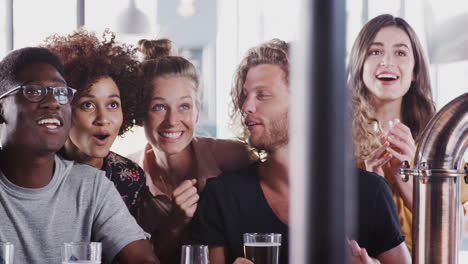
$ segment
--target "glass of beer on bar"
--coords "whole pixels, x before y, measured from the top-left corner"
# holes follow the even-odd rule
[[[244,257],[252,261],[256,264],[278,264],[281,244],[281,234],[273,233],[243,233],[244,249]]]

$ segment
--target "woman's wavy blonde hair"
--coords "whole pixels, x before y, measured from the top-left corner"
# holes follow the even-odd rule
[[[279,65],[283,70],[286,83],[289,83],[289,45],[288,43],[278,39],[273,39],[269,41],[252,48],[248,50],[246,55],[242,60],[237,68],[231,92],[232,104],[232,108],[230,112],[231,122],[231,127],[242,142],[248,143],[248,131],[244,124],[244,114],[242,109],[245,99],[245,97],[242,91],[245,83],[248,71],[253,67],[263,64],[270,64]],[[252,149],[261,159],[266,158],[267,153],[264,150]]]
[[[401,111],[402,122],[409,127],[416,142],[418,142],[420,135],[428,122],[435,112],[435,108],[432,96],[428,65],[423,54],[422,46],[415,32],[411,27],[404,19],[387,14],[376,17],[366,23],[359,33],[354,43],[350,54],[348,74],[348,88],[351,94],[351,106],[353,110],[352,123],[353,137],[353,141],[355,148],[355,158],[359,160],[364,160],[368,158],[373,148],[377,141],[377,133],[371,129],[373,124],[378,124],[378,120],[374,117],[374,110],[370,103],[370,93],[366,87],[363,80],[363,67],[368,55],[368,50],[372,42],[376,35],[382,28],[392,26],[402,29],[408,36],[410,40],[415,61],[414,70],[414,78],[407,93],[403,97]]]

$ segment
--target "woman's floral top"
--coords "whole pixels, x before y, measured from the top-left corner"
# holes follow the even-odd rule
[[[102,169],[106,172],[106,175],[114,184],[128,208],[131,214],[136,217],[137,208],[141,202],[142,196],[146,183],[145,173],[141,167],[132,161],[113,152],[109,152],[109,154],[105,157]]]

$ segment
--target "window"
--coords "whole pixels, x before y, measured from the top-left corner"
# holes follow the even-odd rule
[[[65,34],[69,33],[76,28],[76,5],[75,1],[49,0],[34,1],[22,0],[14,0],[14,15],[14,49],[30,46],[36,46],[42,44],[46,37],[55,34]]]

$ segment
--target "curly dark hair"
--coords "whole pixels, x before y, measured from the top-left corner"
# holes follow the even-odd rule
[[[136,48],[128,45],[115,42],[115,34],[107,29],[104,31],[101,41],[94,32],[89,32],[83,29],[80,29],[67,36],[52,35],[46,39],[44,46],[59,56],[64,65],[64,77],[70,86],[78,90],[72,104],[76,102],[78,98],[87,93],[92,85],[97,82],[100,78],[108,76],[112,78],[116,83],[119,89],[121,96],[123,116],[123,122],[118,135],[122,135],[133,127],[135,118],[134,114],[137,106],[137,90],[140,85],[139,74],[139,64],[136,53]]]

